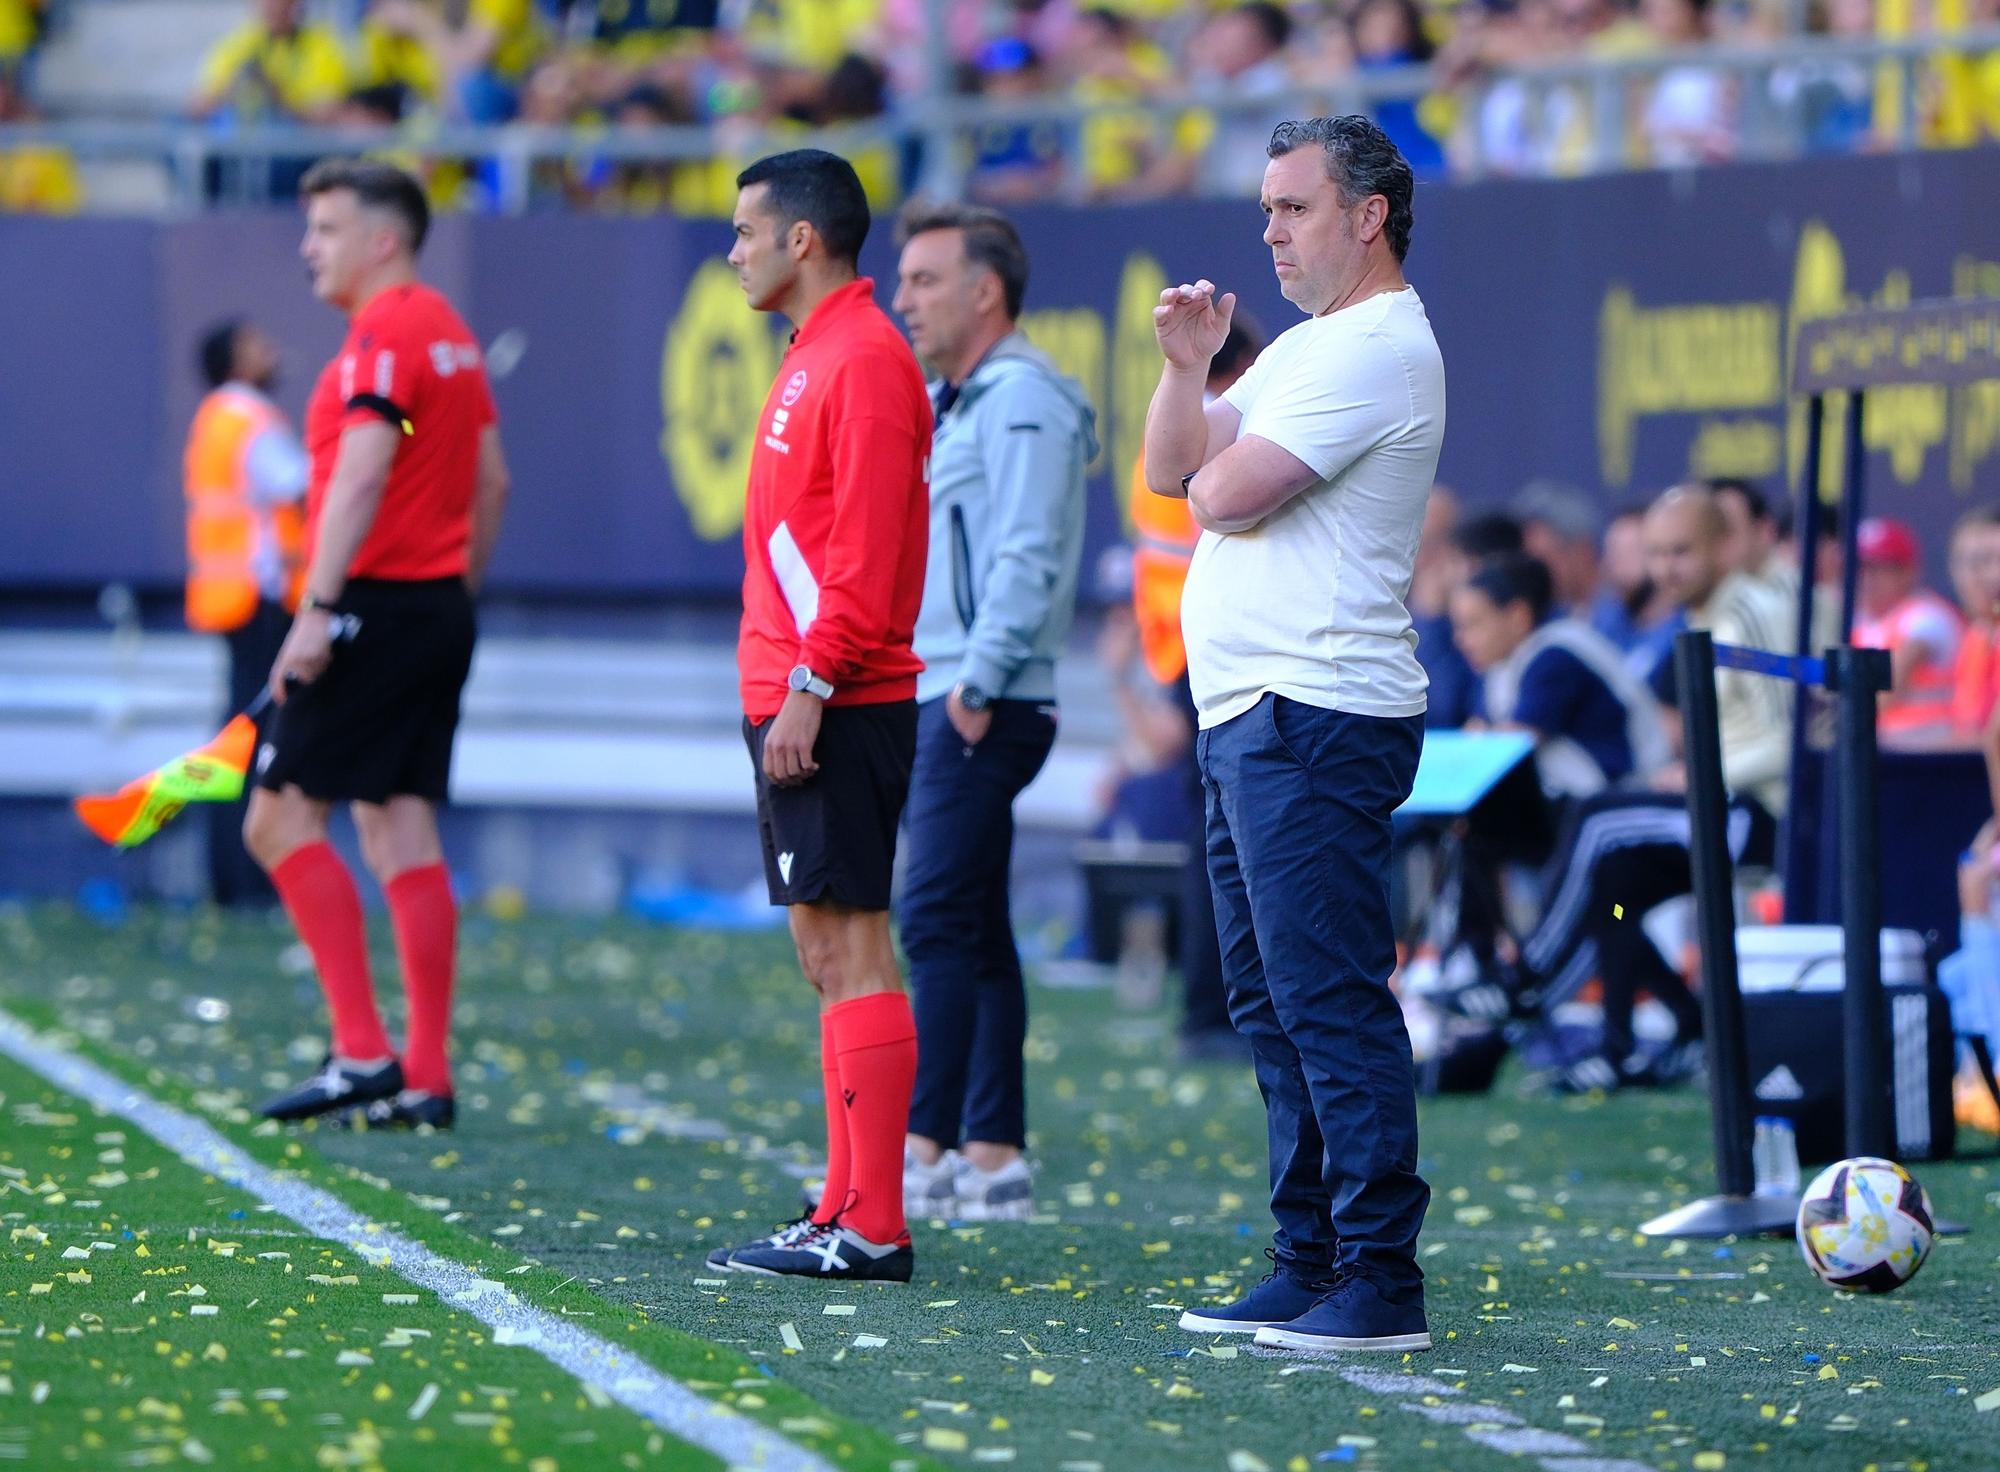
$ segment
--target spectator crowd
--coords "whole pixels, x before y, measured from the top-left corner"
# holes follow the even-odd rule
[[[942,71],[958,97],[1084,105],[970,127],[957,142],[969,193],[991,201],[1144,199],[1191,192],[1243,194],[1255,186],[1276,94],[1319,89],[1329,104],[1401,69],[1409,84],[1366,104],[1423,178],[1466,172],[1562,176],[1602,162],[1677,166],[1726,159],[1743,150],[1758,119],[1784,112],[1808,151],[1861,151],[1893,142],[1910,111],[1923,141],[1949,146],[2000,136],[2000,56],[1938,56],[1915,70],[1916,95],[1904,98],[1900,70],[1830,59],[1762,73],[1753,98],[1738,74],[1700,60],[1702,47],[1777,42],[1799,31],[1853,38],[1919,36],[2000,22],[1997,0],[1133,0],[943,0]],[[576,130],[583,140],[682,124],[706,127],[718,160],[630,161],[620,149],[540,165],[528,187],[532,203],[625,212],[727,213],[737,155],[761,139],[847,122],[920,122],[936,81],[930,0],[246,0],[245,19],[209,52],[189,112],[219,129],[288,124],[401,132],[400,163],[431,159],[424,140],[442,125],[523,125]],[[0,0],[0,122],[32,120],[32,60],[52,0]],[[490,160],[429,161],[429,185],[444,206],[492,207],[501,191]],[[909,191],[923,162],[920,141],[857,152],[865,183],[879,206]],[[13,184],[0,150],[0,208],[74,208],[74,186],[50,183],[47,153],[16,169],[33,177]],[[1567,63],[1642,61],[1655,54],[1669,59],[1629,74],[1610,99],[1570,71],[1537,77]]]

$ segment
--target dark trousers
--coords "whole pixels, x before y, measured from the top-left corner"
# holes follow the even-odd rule
[[[1681,1041],[1698,1038],[1702,1030],[1701,1008],[1680,974],[1659,952],[1640,922],[1658,904],[1691,891],[1690,824],[1684,795],[1620,791],[1603,793],[1572,806],[1545,875],[1543,918],[1523,945],[1523,966],[1540,989],[1540,1005],[1546,1008],[1568,999],[1595,974],[1603,989],[1603,1055],[1615,1064],[1628,1060],[1634,1049],[1632,1018],[1638,993],[1649,992],[1673,1013]],[[1726,829],[1729,850],[1736,863],[1769,864],[1775,852],[1776,821],[1754,798],[1739,794],[1730,798]]]
[[[269,906],[278,900],[267,875],[247,851],[241,836],[252,784],[246,781],[244,796],[236,802],[209,804],[209,866],[212,900],[226,906]],[[265,685],[292,620],[280,603],[261,601],[248,622],[225,635],[228,654],[228,708],[224,719],[245,708]]]
[[[917,747],[905,817],[906,870],[899,918],[918,1035],[918,1067],[908,1129],[948,1147],[967,1141],[1025,1145],[1024,1049],[1027,1019],[1026,994],[1012,929],[1009,897],[1014,800],[1042,768],[1054,741],[1057,721],[1053,704],[1005,700],[993,702],[991,728],[977,746],[967,746],[947,718],[945,699],[919,706]]]
[[[1276,1260],[1296,1277],[1320,1280],[1336,1267],[1368,1277],[1392,1298],[1420,1293],[1422,1279],[1414,1251],[1430,1194],[1416,1170],[1418,1138],[1412,1052],[1399,1005],[1387,985],[1396,961],[1389,890],[1392,814],[1411,792],[1422,740],[1422,717],[1383,719],[1332,712],[1267,694],[1251,711],[1199,734],[1198,745],[1207,791],[1209,867],[1232,1021],[1249,1040],[1267,1115]]]
[[[1188,760],[1190,781],[1199,799],[1194,808],[1196,823],[1188,838],[1189,856],[1182,875],[1179,935],[1183,993],[1182,1036],[1189,1037],[1220,1033],[1227,1037],[1231,1029],[1207,860],[1205,800],[1198,761],[1191,744]]]

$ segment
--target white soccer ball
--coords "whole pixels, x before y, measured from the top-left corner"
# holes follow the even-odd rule
[[[1911,1279],[1923,1264],[1930,1249],[1934,1231],[1931,1203],[1925,1190],[1901,1165],[1887,1159],[1860,1157],[1835,1162],[1819,1174],[1806,1189],[1796,1219],[1800,1250],[1811,1270],[1830,1287],[1847,1292],[1886,1293]]]

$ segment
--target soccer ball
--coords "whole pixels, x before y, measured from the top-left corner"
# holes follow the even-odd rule
[[[1914,1276],[1928,1256],[1934,1232],[1931,1203],[1923,1187],[1898,1163],[1880,1158],[1858,1157],[1830,1164],[1806,1189],[1797,1216],[1797,1238],[1806,1263],[1823,1282],[1841,1291],[1879,1293],[1893,1290]]]

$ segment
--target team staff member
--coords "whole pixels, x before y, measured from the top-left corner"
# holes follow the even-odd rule
[[[301,185],[308,207],[303,253],[318,297],[350,317],[347,341],[322,373],[308,404],[307,441],[312,463],[305,595],[269,678],[278,709],[261,750],[245,833],[313,956],[333,1017],[333,1045],[322,1071],[263,1109],[281,1120],[357,1108],[374,1124],[451,1126],[454,1114],[447,1050],[457,917],[434,814],[446,794],[460,699],[474,644],[473,600],[499,530],[508,479],[479,345],[443,296],[415,278],[430,215],[421,187],[407,173],[377,161],[327,161],[310,170]],[[387,896],[407,998],[408,1038],[399,1062],[375,1006],[359,899],[352,877],[327,840],[327,815],[334,801],[349,801],[366,862]],[[359,630],[334,654],[335,627]]]
[[[909,788],[917,728],[914,628],[923,594],[931,410],[917,363],[855,264],[871,219],[855,170],[836,155],[808,148],[766,157],[739,174],[731,262],[753,309],[785,315],[796,329],[758,423],[746,494],[744,607],[737,655],[770,899],[786,909],[801,968],[819,996],[829,1166],[816,1211],[761,1241],[711,1254],[711,1265],[733,1270],[824,1278],[910,1280],[913,1260],[900,1186],[918,1042],[910,1004],[902,989],[888,918],[897,828]]]
[[[1024,1159],[1026,994],[1009,907],[1014,801],[1045,764],[1057,731],[1055,667],[1072,622],[1084,531],[1085,468],[1097,452],[1093,412],[1082,391],[1016,329],[1029,274],[1028,256],[1015,227],[996,211],[978,206],[919,204],[905,211],[896,300],[919,358],[935,374],[928,566],[915,643],[920,658],[918,743],[907,816],[908,865],[900,920],[915,1008],[920,1053],[903,1185],[910,1213],[981,1220],[1026,1219],[1033,1211],[1032,1177]]]
[[[1429,1192],[1418,1173],[1414,1075],[1409,1040],[1388,981],[1395,957],[1388,887],[1392,813],[1411,792],[1421,741],[1426,686],[1405,601],[1444,428],[1444,370],[1424,308],[1402,271],[1412,220],[1410,166],[1375,122],[1350,116],[1281,123],[1272,135],[1261,200],[1280,290],[1311,318],[1280,336],[1232,389],[1203,410],[1203,380],[1226,335],[1235,299],[1205,281],[1166,290],[1153,316],[1166,364],[1148,416],[1145,451],[1151,489],[1186,497],[1204,531],[1185,589],[1183,616],[1208,802],[1210,872],[1233,1022],[1249,1039],[1269,1122],[1276,1272],[1234,1304],[1184,1314],[1185,1329],[1256,1333],[1258,1343],[1286,1347],[1405,1351],[1430,1347],[1416,1247]]]
[[[309,477],[309,458],[284,414],[270,397],[281,361],[273,340],[250,322],[231,320],[211,328],[200,341],[197,360],[208,390],[192,421],[184,454],[188,572],[184,612],[190,629],[223,636],[228,654],[228,711],[242,711],[263,687],[298,602],[303,571],[304,499]],[[238,802],[210,806],[209,854],[212,898],[220,905],[269,904],[275,897],[268,879],[243,846],[242,831],[249,792]]]

